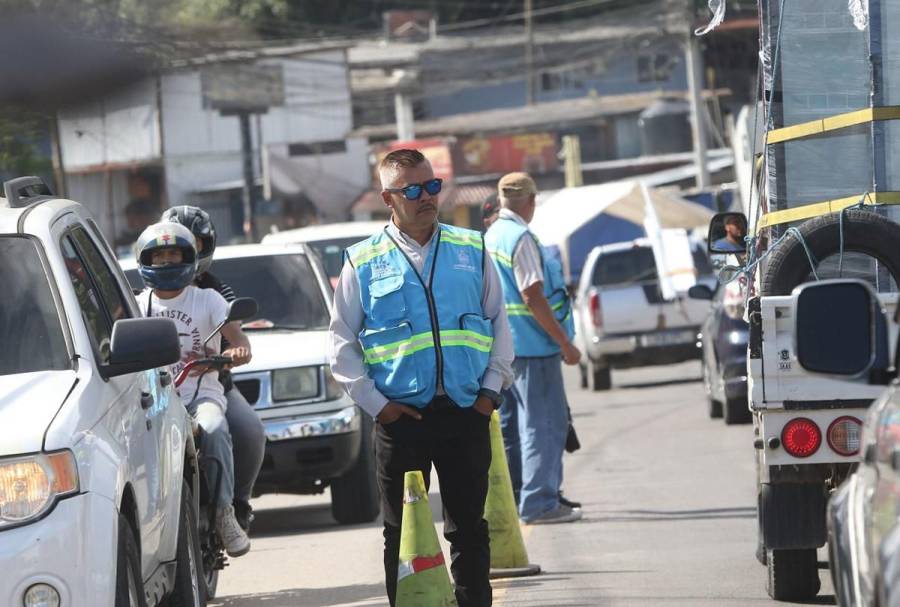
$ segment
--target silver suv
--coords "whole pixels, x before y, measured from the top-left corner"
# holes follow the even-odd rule
[[[76,202],[53,197],[39,178],[20,178],[4,184],[4,197],[0,199],[0,282],[4,290],[0,319],[0,513],[0,604],[18,607],[45,605],[158,605],[168,598],[168,605],[204,605],[206,600],[197,573],[198,540],[196,528],[198,475],[191,420],[174,391],[166,366],[179,359],[178,331],[169,319],[141,319],[134,297],[110,249],[88,212]]]

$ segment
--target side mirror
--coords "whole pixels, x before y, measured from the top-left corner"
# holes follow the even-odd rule
[[[258,309],[258,305],[255,299],[251,298],[237,298],[229,304],[227,316],[206,338],[203,343],[204,347],[224,326],[230,322],[244,320],[246,320],[257,314]]]
[[[745,237],[746,237],[748,224],[746,216],[742,213],[719,213],[713,217],[710,223],[707,240],[709,252],[715,254],[738,254],[745,253],[746,249]]]
[[[714,297],[714,291],[705,285],[698,284],[689,288],[687,293],[689,298],[699,300],[712,300]]]
[[[180,360],[181,350],[177,328],[172,320],[163,318],[138,318],[117,320],[113,326],[110,344],[110,362],[103,370],[104,377],[114,377],[148,370],[173,364]]]
[[[886,342],[886,335],[879,336],[878,331],[887,332],[877,295],[867,283],[857,280],[828,280],[801,285],[792,292],[794,313],[794,346],[796,358],[803,369],[813,373],[851,377],[859,377],[871,370],[876,361],[878,344]]]
[[[238,298],[230,303],[226,322],[246,320],[256,315],[258,309],[258,305],[255,299],[251,298]]]

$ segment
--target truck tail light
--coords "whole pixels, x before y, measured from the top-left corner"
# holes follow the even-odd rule
[[[784,448],[790,455],[799,458],[804,458],[813,455],[820,447],[822,440],[822,436],[821,431],[815,422],[807,418],[796,418],[789,421],[784,427],[782,431],[781,441]]]
[[[602,312],[600,302],[600,295],[595,290],[590,297],[590,305],[591,319],[594,326],[598,328],[602,326],[603,322],[602,317]]]
[[[852,456],[858,454],[860,450],[861,442],[862,422],[857,418],[850,416],[843,416],[834,420],[829,426],[826,436],[828,444],[833,451],[843,456]]]

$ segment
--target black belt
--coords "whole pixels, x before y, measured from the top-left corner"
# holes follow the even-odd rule
[[[423,411],[437,413],[460,409],[460,407],[446,395],[438,395],[440,396],[435,396],[431,402],[423,408]]]

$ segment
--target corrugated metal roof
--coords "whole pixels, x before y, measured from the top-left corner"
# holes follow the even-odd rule
[[[515,108],[501,109],[455,115],[436,119],[415,121],[416,138],[502,131],[509,133],[538,127],[548,128],[556,124],[570,124],[606,116],[635,113],[642,111],[661,98],[668,97],[683,97],[685,93],[659,92],[597,97],[590,97],[542,103]],[[393,139],[397,137],[396,124],[360,127],[351,135],[373,139]]]

